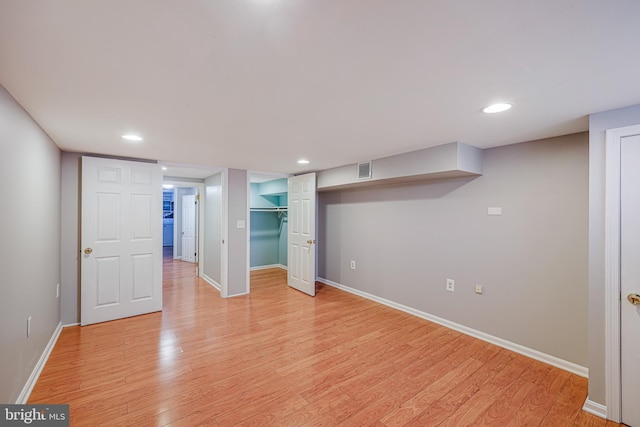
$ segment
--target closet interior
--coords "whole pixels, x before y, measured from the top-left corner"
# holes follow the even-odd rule
[[[288,229],[287,225],[288,181],[286,177],[272,180],[259,182],[251,182],[250,187],[250,267],[254,269],[278,267],[287,269],[287,237]]]

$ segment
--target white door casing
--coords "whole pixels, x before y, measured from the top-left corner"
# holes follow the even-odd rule
[[[184,195],[182,198],[182,257],[183,261],[195,263],[196,261],[196,195]]]
[[[638,295],[640,300],[640,134],[621,138],[621,153],[620,232],[620,279],[621,301],[620,309],[621,327],[621,422],[630,426],[640,426],[640,305],[635,305],[628,299],[628,295]]]
[[[159,166],[155,164],[89,157],[82,157],[81,261],[81,325],[87,325],[162,310],[162,174]]]
[[[635,244],[628,239],[633,239],[634,228],[638,226],[638,211],[634,212],[633,198],[637,196],[632,187],[638,185],[639,175],[631,170],[640,163],[640,158],[634,158],[635,144],[640,144],[640,125],[606,130],[605,202],[605,298],[606,370],[605,374],[606,386],[606,418],[615,421],[629,423],[633,426],[639,426],[638,421],[631,421],[638,418],[637,396],[640,395],[638,369],[634,366],[629,366],[630,359],[637,360],[639,330],[637,320],[624,292],[635,282],[635,287],[639,286],[637,270],[629,269],[628,262],[637,262],[637,235]],[[623,185],[622,180],[632,180]],[[623,149],[627,158],[621,156]]]
[[[316,260],[316,179],[315,172],[303,175],[290,177],[288,181],[288,285],[309,295],[315,296]]]

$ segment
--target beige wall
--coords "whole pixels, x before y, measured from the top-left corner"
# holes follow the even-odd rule
[[[587,353],[588,295],[587,211],[588,205],[588,135],[583,133],[484,150],[484,175],[476,178],[457,178],[429,181],[415,184],[324,192],[319,194],[319,276],[373,295],[393,301],[585,367],[588,363]],[[445,292],[446,278],[455,279],[456,293]],[[487,207],[502,207],[503,216],[487,216]],[[473,290],[476,284],[484,285],[484,294],[476,295]],[[350,260],[356,260],[356,271],[349,268]]]
[[[0,225],[4,243],[0,249],[0,403],[15,403],[60,321],[60,301],[56,296],[56,287],[60,280],[60,151],[51,140],[4,88],[0,85],[0,188],[6,202],[0,212]],[[30,338],[26,336],[28,316],[32,317]]]

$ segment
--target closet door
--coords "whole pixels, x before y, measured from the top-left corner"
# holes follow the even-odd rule
[[[288,285],[309,295],[315,296],[316,260],[316,179],[315,172],[290,178],[288,182],[289,219],[288,230]]]

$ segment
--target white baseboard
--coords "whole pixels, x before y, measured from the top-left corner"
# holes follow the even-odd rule
[[[606,419],[607,411],[606,406],[595,402],[591,401],[588,396],[582,408],[584,411],[604,419]]]
[[[277,268],[283,269],[284,270],[288,270],[287,266],[285,266],[281,264],[274,264],[270,265],[256,266],[250,268],[251,271],[268,269]]]
[[[64,328],[76,326],[80,326],[80,323],[73,323],[69,324],[65,324],[61,326]]]
[[[31,374],[18,397],[15,403],[18,404],[26,404],[35,385],[53,349],[62,330],[62,323],[59,322],[41,356],[35,366]]]
[[[322,278],[316,279],[325,284],[365,298],[427,320],[479,339],[515,352],[559,368],[583,377],[588,378],[588,368],[573,363],[503,339],[474,329],[430,314],[369,293],[365,292]]]
[[[202,277],[203,280],[216,289],[220,292],[221,292],[221,285],[207,275],[203,274]]]
[[[243,292],[241,293],[228,295],[227,298],[231,298],[236,297],[248,295],[251,294],[248,292]]]

